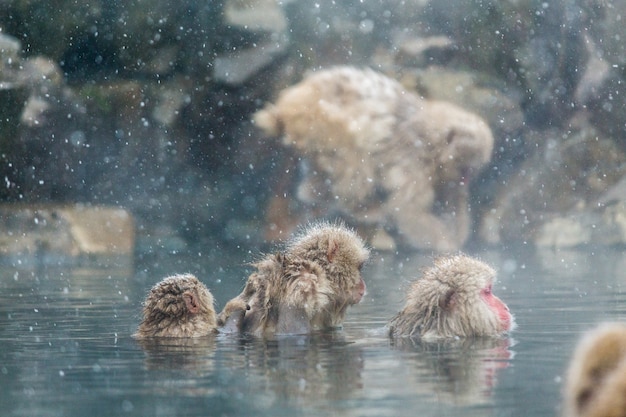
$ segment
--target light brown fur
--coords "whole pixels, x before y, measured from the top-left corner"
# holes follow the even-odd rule
[[[409,289],[405,306],[390,322],[389,327],[391,337],[407,336],[425,339],[484,336],[498,336],[510,330],[513,326],[513,319],[506,306],[490,292],[496,272],[485,263],[463,254],[452,256],[442,256],[435,259],[433,266],[425,270],[422,277],[414,282]]]
[[[581,340],[571,360],[567,375],[567,380],[565,388],[564,413],[565,417],[626,417],[626,325],[615,323],[606,323],[587,333]]]
[[[318,329],[328,329],[341,326],[348,307],[359,302],[365,290],[365,286],[359,271],[369,255],[361,239],[352,231],[341,225],[317,223],[310,226],[288,243],[284,252],[268,256],[254,264],[256,271],[250,275],[242,293],[227,303],[218,318],[218,324],[225,333],[239,332],[263,336],[277,334],[305,334]]]
[[[216,315],[213,296],[203,283],[190,273],[167,277],[152,287],[143,304],[143,318],[134,336],[138,338],[163,337],[196,337],[205,336],[214,332],[216,328]]]
[[[456,250],[465,242],[469,234],[468,193],[469,178],[484,166],[491,158],[493,139],[490,128],[481,118],[450,103],[425,100],[406,90],[396,81],[374,71],[342,67],[312,73],[300,83],[281,92],[275,104],[270,104],[255,114],[255,122],[267,135],[282,136],[284,144],[293,148],[306,159],[303,169],[304,178],[298,189],[298,199],[309,205],[316,213],[338,211],[351,217],[356,223],[394,230],[399,240],[417,249]]]

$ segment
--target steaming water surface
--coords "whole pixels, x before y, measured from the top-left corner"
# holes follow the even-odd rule
[[[497,268],[500,278],[493,291],[509,305],[519,325],[510,337],[500,340],[459,340],[436,344],[392,343],[385,337],[383,325],[402,306],[403,292],[422,267],[430,263],[430,257],[416,254],[395,255],[376,253],[364,272],[369,291],[362,303],[350,310],[343,331],[306,337],[288,337],[269,341],[220,336],[194,340],[141,345],[130,337],[139,321],[140,304],[151,284],[172,271],[196,273],[215,294],[219,308],[240,290],[249,269],[223,254],[142,262],[134,268],[123,267],[103,268],[1,267],[0,277],[0,406],[6,416],[209,415],[312,416],[558,416],[564,369],[580,333],[600,321],[626,319],[626,256],[619,251],[589,249],[569,252],[559,251],[534,252],[523,250],[473,253]]]

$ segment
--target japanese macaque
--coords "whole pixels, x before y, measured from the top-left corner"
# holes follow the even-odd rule
[[[422,277],[413,283],[409,290],[404,308],[390,321],[389,328],[391,337],[409,336],[426,340],[459,337],[499,336],[511,330],[515,323],[507,306],[491,292],[496,272],[485,263],[463,254],[435,258],[434,265],[424,271]]]
[[[567,375],[567,381],[565,387],[564,416],[569,417],[626,417],[626,325],[615,323],[605,323],[585,335],[581,340],[572,358]]]
[[[303,161],[301,168],[302,180],[297,189],[297,198],[316,215],[323,216],[337,211],[348,218],[360,228],[391,232],[397,242],[418,249],[446,251],[459,249],[469,236],[471,222],[468,208],[469,180],[491,160],[493,137],[489,127],[482,118],[447,102],[425,100],[403,88],[400,83],[372,70],[361,70],[349,67],[338,67],[312,73],[300,83],[282,91],[275,104],[269,104],[254,115],[255,124],[267,135],[281,136],[284,144],[292,148]]]
[[[190,273],[167,277],[152,287],[143,304],[143,319],[133,337],[139,338],[162,337],[198,337],[208,335],[216,331],[216,315],[213,296],[203,283]]]
[[[218,324],[225,333],[241,332],[261,336],[280,334],[306,334],[312,331],[335,328],[342,325],[347,308],[360,302],[366,291],[366,285],[359,272],[369,256],[369,251],[356,233],[342,225],[315,223],[306,228],[289,242],[283,252],[267,256],[254,264],[256,271],[250,275],[242,292],[227,303],[218,318]]]

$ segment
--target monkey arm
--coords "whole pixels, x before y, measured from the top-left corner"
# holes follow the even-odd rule
[[[218,316],[217,321],[221,333],[237,333],[245,331],[244,324],[249,324],[250,320],[250,315],[246,316],[250,309],[254,297],[258,295],[259,291],[263,292],[262,287],[263,276],[258,273],[254,273],[250,275],[242,292],[236,297],[227,302],[222,311]]]
[[[246,302],[239,297],[236,297],[228,302],[218,317],[217,322],[221,333],[237,333],[241,331],[243,321],[247,308]]]

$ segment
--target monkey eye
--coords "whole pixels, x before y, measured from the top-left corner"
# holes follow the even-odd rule
[[[482,292],[483,295],[490,295],[492,292],[492,285],[489,285],[489,286],[483,289]]]

